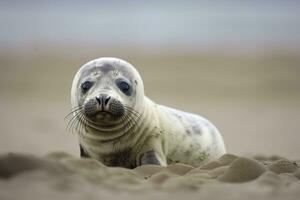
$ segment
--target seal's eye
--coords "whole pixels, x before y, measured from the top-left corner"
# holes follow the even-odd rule
[[[119,85],[120,89],[123,91],[127,91],[131,88],[130,87],[126,82],[121,82]]]
[[[131,91],[132,91],[130,86],[129,83],[126,82],[126,81],[119,79],[117,79],[116,82],[117,85],[122,92],[127,95],[131,95]]]
[[[83,93],[85,93],[93,86],[93,82],[89,81],[85,81],[85,82],[81,84],[81,89]]]

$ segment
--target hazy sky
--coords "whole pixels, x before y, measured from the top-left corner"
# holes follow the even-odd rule
[[[219,46],[225,44],[250,47],[269,46],[284,46],[290,48],[297,48],[300,44],[300,4],[296,1],[260,1],[256,0],[248,1],[196,1],[98,1],[2,1],[0,3],[0,46],[5,47],[17,47],[30,45],[34,43],[91,43],[116,45],[125,44],[140,46],[158,46],[179,45],[183,47]]]

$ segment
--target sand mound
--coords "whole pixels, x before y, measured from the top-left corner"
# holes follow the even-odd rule
[[[300,195],[300,173],[299,162],[292,161],[279,157],[261,157],[249,158],[226,154],[216,161],[211,162],[199,167],[195,167],[179,163],[165,167],[150,165],[141,166],[132,170],[116,167],[107,167],[95,160],[91,159],[82,159],[76,158],[61,152],[50,154],[44,157],[37,157],[28,155],[16,154],[8,154],[0,156],[0,199],[70,199],[74,200],[79,199],[170,199],[180,199],[184,198],[195,199],[288,199],[299,199]]]
[[[285,159],[281,159],[271,164],[269,167],[270,170],[278,174],[283,173],[292,173],[296,171],[298,167],[296,162],[292,162],[288,160]]]
[[[11,153],[8,154],[0,156],[0,178],[9,178],[23,172],[34,170],[43,170],[53,174],[68,173],[69,171],[66,167],[59,163],[44,159],[28,155],[23,155]]]
[[[243,182],[252,180],[258,177],[264,172],[266,171],[266,167],[262,164],[254,160],[247,158],[245,158],[241,157],[232,162],[229,168],[225,172],[223,176],[220,176],[219,180],[226,182]]]

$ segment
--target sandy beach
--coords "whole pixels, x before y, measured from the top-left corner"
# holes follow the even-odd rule
[[[261,57],[257,56],[227,56],[214,54],[147,56],[111,53],[130,61],[137,67],[144,79],[147,96],[162,104],[203,115],[216,124],[224,138],[228,154],[216,161],[197,168],[180,163],[166,168],[155,166],[142,166],[132,170],[106,167],[95,160],[79,159],[79,149],[76,135],[66,132],[67,121],[63,119],[70,111],[70,88],[73,75],[83,63],[91,58],[98,57],[101,52],[89,52],[70,57],[61,53],[46,52],[34,54],[26,54],[22,57],[15,58],[10,54],[2,54],[1,59],[0,87],[1,91],[0,107],[1,111],[0,170],[0,199],[6,200],[25,199],[148,199],[300,199],[299,166],[299,122],[300,118],[299,93],[299,58],[284,54],[278,54]],[[175,91],[173,87],[179,79],[182,83]]]
[[[0,1],[0,195],[0,200],[117,200],[146,200],[150,199],[181,200],[236,200],[300,200],[300,194],[300,47],[300,4],[296,1],[178,1],[136,1],[24,1]],[[179,163],[165,167],[146,165],[131,169],[108,167],[94,159],[80,159],[80,155],[77,134],[67,130],[68,118],[64,119],[71,111],[70,97],[72,80],[78,69],[87,62],[100,57],[116,57],[128,61],[139,71],[144,83],[145,95],[156,103],[205,117],[218,128],[225,142],[226,154],[212,162],[195,166]]]
[[[21,154],[8,154],[0,156],[0,199],[22,199],[26,200],[39,199],[149,199],[261,199],[299,199],[300,193],[300,161],[292,161],[285,158],[277,157],[266,157],[258,156],[254,158],[241,157],[230,154],[226,154],[216,161],[208,163],[202,166],[196,168],[185,164],[177,164],[166,167],[162,167],[153,165],[144,165],[131,170],[123,168],[117,168],[107,167],[93,159],[79,159],[62,152],[56,152],[43,157],[39,157]]]

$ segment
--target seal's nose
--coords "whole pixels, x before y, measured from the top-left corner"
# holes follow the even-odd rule
[[[98,98],[97,96],[96,99],[100,107],[101,106],[103,108],[107,106],[109,102],[109,101],[111,98],[111,97],[105,94],[101,94]]]

